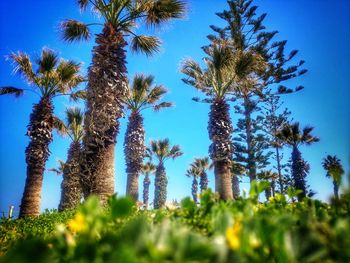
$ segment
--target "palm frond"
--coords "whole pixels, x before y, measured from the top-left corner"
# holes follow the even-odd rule
[[[53,126],[61,136],[63,136],[67,134],[68,130],[66,126],[63,121],[56,116],[54,116],[53,119]]]
[[[148,10],[147,11],[146,21],[147,25],[152,26],[158,26],[162,23],[174,18],[183,18],[186,12],[186,5],[184,1],[172,0],[156,0],[150,5]]]
[[[76,20],[66,19],[68,20],[63,21],[60,26],[61,32],[61,36],[64,41],[70,42],[77,41],[88,40],[91,36],[90,30],[87,25],[83,23]]]
[[[59,61],[57,53],[52,50],[48,49],[43,49],[40,57],[37,61],[37,63],[39,67],[38,71],[41,73],[51,72],[57,65]]]
[[[19,97],[23,95],[24,91],[23,89],[16,88],[11,86],[8,86],[4,87],[0,87],[0,95],[14,94],[16,96],[14,97]]]
[[[33,70],[32,63],[28,55],[24,53],[20,52],[16,53],[12,53],[7,57],[13,62],[14,66],[14,72],[17,73],[21,74],[24,77],[30,82],[33,82],[35,78],[35,74]]]
[[[163,102],[159,104],[158,104],[153,107],[155,111],[158,111],[164,108],[168,108],[173,106],[173,103],[167,102]]]
[[[86,90],[81,90],[74,92],[70,94],[70,99],[75,102],[76,102],[80,99],[82,100],[86,100],[87,96],[87,94]]]
[[[66,109],[66,113],[67,125],[68,127],[72,126],[72,124],[78,125],[82,125],[83,123],[84,114],[82,110],[80,108],[76,107],[71,107]]]
[[[161,42],[159,38],[152,36],[138,35],[140,36],[134,36],[131,42],[131,50],[132,50],[139,53],[143,53],[147,55],[147,56],[151,56],[152,55],[160,50]]]
[[[77,0],[77,3],[81,11],[85,11],[89,3],[89,0]]]

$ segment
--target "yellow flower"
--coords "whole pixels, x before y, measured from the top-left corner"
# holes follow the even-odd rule
[[[226,238],[230,248],[236,250],[239,248],[240,244],[240,237],[239,237],[242,227],[241,223],[239,221],[235,221],[234,225],[231,227],[227,228],[226,233]]]
[[[73,219],[72,219],[68,221],[68,225],[69,229],[73,232],[82,232],[86,230],[87,228],[85,217],[79,212],[78,212]]]

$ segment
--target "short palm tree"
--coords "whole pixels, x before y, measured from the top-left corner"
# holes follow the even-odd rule
[[[269,182],[270,184],[270,185],[265,191],[266,200],[270,200],[268,199],[272,196],[275,196],[275,189],[276,181],[278,178],[278,174],[269,170],[262,170],[257,174],[257,178],[260,180],[263,180]]]
[[[150,175],[155,173],[156,169],[156,166],[152,163],[149,161],[142,165],[141,172],[144,176],[143,185],[143,203],[146,210],[148,208],[149,200],[149,189],[151,181],[150,179]]]
[[[67,133],[71,140],[71,143],[68,152],[67,160],[64,167],[63,172],[63,180],[61,184],[61,197],[58,209],[62,211],[66,209],[71,209],[77,207],[80,202],[82,195],[82,186],[80,178],[80,170],[81,148],[81,141],[83,137],[83,123],[84,115],[80,108],[68,108],[66,111],[66,124],[65,124]]]
[[[53,98],[62,95],[66,95],[85,80],[79,73],[80,69],[80,65],[72,61],[67,61],[58,58],[57,54],[51,50],[47,49],[43,49],[40,57],[36,61],[37,68],[34,69],[29,56],[24,53],[12,53],[9,57],[12,61],[15,67],[14,71],[24,77],[32,88],[34,89],[30,90],[39,95],[39,102],[33,106],[32,112],[30,116],[30,121],[28,126],[27,135],[30,139],[29,144],[26,149],[27,176],[23,195],[20,207],[20,217],[29,216],[37,216],[40,212],[41,192],[42,188],[43,176],[45,169],[45,164],[49,156],[49,145],[53,139],[52,130],[60,123],[53,113]],[[2,87],[0,90],[0,95],[9,94],[13,94],[19,96],[23,94],[24,89],[12,87]]]
[[[180,145],[176,145],[172,147],[170,145],[169,139],[164,139],[162,140],[150,141],[150,146],[147,150],[148,156],[152,157],[153,156],[158,160],[158,164],[156,168],[155,177],[155,185],[154,204],[154,208],[157,209],[162,208],[165,204],[167,196],[167,184],[168,182],[164,165],[164,162],[169,159],[174,159],[184,154],[180,150]]]
[[[324,159],[322,164],[327,173],[326,176],[333,179],[334,193],[335,198],[339,200],[339,187],[341,183],[342,179],[342,175],[344,174],[344,170],[342,165],[339,159],[335,156],[328,155],[325,159]]]
[[[207,171],[212,168],[210,161],[208,157],[203,157],[205,158],[195,158],[195,159],[191,166],[199,170],[199,176],[200,180],[199,185],[200,183],[200,188],[201,192],[207,189],[208,187],[209,180],[208,179]]]
[[[210,46],[205,48],[204,50],[208,56],[204,59],[205,67],[203,70],[198,63],[190,59],[184,61],[181,71],[188,77],[182,80],[187,84],[192,86],[204,93],[207,97],[203,102],[211,103],[208,125],[209,138],[212,142],[209,148],[209,154],[214,166],[215,180],[215,189],[219,194],[221,199],[228,200],[233,199],[231,184],[231,173],[230,169],[233,151],[232,138],[233,129],[229,112],[229,108],[228,101],[231,100],[230,95],[237,94],[249,73],[253,72],[258,65],[252,55],[246,54],[242,52],[235,53],[228,43],[223,40],[217,42],[213,42]],[[198,101],[200,99],[196,98],[194,100]]]
[[[299,148],[299,146],[303,144],[310,145],[314,143],[319,141],[319,139],[311,134],[314,128],[309,126],[305,127],[301,130],[298,122],[296,122],[291,124],[287,124],[280,130],[276,133],[277,138],[291,147],[292,147],[292,168],[291,166],[292,177],[294,181],[294,187],[302,192],[298,196],[298,201],[301,201],[306,195],[306,191],[305,168],[305,162],[302,157]]]
[[[193,200],[197,205],[198,201],[198,180],[197,178],[201,176],[201,171],[197,168],[192,165],[191,165],[189,169],[187,169],[186,174],[187,177],[192,178],[192,184],[191,191]]]
[[[150,27],[157,27],[173,19],[182,17],[185,11],[185,2],[174,0],[77,0],[79,7],[83,11],[90,7],[93,12],[104,22],[87,24],[74,20],[68,19],[61,23],[62,31],[62,38],[69,42],[89,39],[91,35],[90,26],[99,24],[103,27],[102,32],[96,35],[95,42],[96,44],[92,51],[92,63],[89,69],[88,76],[87,96],[85,126],[85,134],[83,142],[84,163],[82,165],[84,175],[90,184],[90,192],[99,196],[102,203],[106,202],[108,196],[114,194],[114,152],[116,141],[116,137],[119,132],[119,120],[123,115],[123,105],[127,90],[126,47],[129,43],[132,50],[150,55],[159,50],[160,46],[160,40],[153,36],[138,35],[134,32],[141,22]]]
[[[244,166],[234,161],[232,161],[231,164],[231,169],[232,183],[232,187],[233,195],[234,199],[238,199],[240,196],[240,177],[244,175],[246,172],[246,170]]]
[[[162,85],[153,85],[154,77],[150,75],[147,76],[143,75],[135,75],[132,84],[129,88],[125,102],[127,107],[131,112],[129,117],[124,143],[124,149],[126,164],[127,179],[126,194],[132,197],[136,202],[138,199],[138,180],[142,167],[142,163],[145,156],[145,146],[144,144],[145,134],[143,122],[143,118],[141,114],[142,111],[148,108],[153,108],[156,112],[164,108],[173,106],[168,102],[158,102],[167,91]]]

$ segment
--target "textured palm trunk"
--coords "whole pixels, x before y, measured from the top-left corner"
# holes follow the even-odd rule
[[[232,175],[232,187],[233,195],[234,199],[238,199],[240,196],[240,191],[239,180],[238,176],[234,175]]]
[[[143,183],[143,201],[145,209],[149,208],[148,207],[149,199],[149,189],[151,181],[150,180],[149,174],[147,173],[144,178]]]
[[[233,130],[229,113],[229,106],[226,101],[218,97],[211,106],[211,110],[209,114],[209,118],[208,127],[209,138],[212,142],[209,149],[209,153],[210,157],[214,163],[215,185],[215,189],[219,194],[221,199],[225,200],[229,200],[233,199],[231,179],[231,162],[233,151],[232,138],[232,134]]]
[[[105,24],[102,32],[96,36],[96,45],[93,49],[92,54],[92,63],[89,68],[88,77],[86,110],[86,114],[84,123],[85,135],[83,142],[82,175],[84,190],[84,195],[94,194],[98,196],[102,204],[105,204],[108,197],[114,193],[114,179],[115,175],[114,162],[114,152],[116,141],[116,137],[119,132],[119,123],[118,119],[123,116],[123,103],[127,89],[127,83],[126,56],[124,48],[127,44],[124,39],[122,32],[116,32],[111,25]]]
[[[168,181],[166,176],[164,164],[161,161],[156,168],[155,179],[155,184],[154,203],[154,209],[158,209],[164,207],[165,203],[166,203],[167,193],[167,185]]]
[[[244,100],[244,104],[245,112],[244,110],[245,119],[246,133],[247,153],[248,158],[247,163],[248,175],[250,179],[250,183],[251,182],[256,179],[256,171],[255,154],[253,150],[253,147],[252,142],[253,144],[252,129],[250,103],[250,102],[249,98],[245,97]]]
[[[198,203],[198,196],[197,198],[198,192],[198,181],[196,177],[194,175],[192,182],[192,190],[191,188],[193,200],[195,203]]]
[[[200,186],[201,192],[207,190],[208,188],[208,177],[206,172],[202,172],[200,178]]]
[[[339,188],[338,184],[334,179],[333,181],[333,185],[334,195],[336,199],[339,199]]]
[[[64,166],[63,175],[63,180],[61,184],[61,197],[58,209],[59,211],[63,211],[63,210],[76,208],[80,204],[81,196],[82,198],[82,193],[80,181],[80,162],[81,146],[80,142],[72,142],[69,149],[68,154],[67,160]]]
[[[38,216],[40,213],[41,195],[43,179],[43,175],[45,170],[45,165],[50,153],[49,150],[49,145],[52,141],[53,119],[53,105],[51,99],[47,97],[43,97],[39,102],[33,106],[33,110],[30,117],[30,122],[28,126],[27,135],[30,139],[29,145],[27,147],[25,153],[26,153],[27,173],[23,196],[21,201],[19,217],[32,216]]]
[[[138,182],[139,176],[141,172],[142,167],[142,163],[145,155],[145,148],[144,143],[145,137],[145,133],[143,125],[143,119],[138,111],[133,111],[129,117],[128,125],[125,136],[124,146],[124,150],[126,163],[127,183],[126,190],[126,194],[132,197],[136,201],[138,201],[139,192],[138,189]]]
[[[296,197],[298,197],[298,201],[302,201],[302,200],[306,195],[306,186],[304,170],[304,162],[303,160],[300,152],[296,146],[294,146],[292,152],[292,177],[294,181],[294,185],[295,189],[303,191]]]

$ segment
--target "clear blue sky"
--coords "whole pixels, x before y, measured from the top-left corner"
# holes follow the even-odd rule
[[[321,160],[327,154],[335,154],[339,156],[348,172],[350,151],[350,109],[349,104],[350,88],[350,50],[349,46],[350,36],[350,3],[346,0],[283,0],[261,0],[256,2],[259,12],[267,12],[266,27],[271,30],[277,29],[280,33],[279,38],[288,40],[287,48],[300,50],[299,59],[304,59],[309,72],[305,76],[287,83],[294,86],[301,85],[307,87],[301,93],[285,96],[285,104],[292,112],[293,118],[303,125],[309,124],[315,126],[314,134],[321,138],[321,142],[309,147],[301,147],[304,158],[311,163],[311,171],[308,181],[317,192],[316,198],[327,200],[332,191],[331,181],[325,178],[325,173],[321,166]],[[166,167],[169,178],[168,199],[180,199],[191,194],[190,179],[184,176],[186,169],[193,158],[207,155],[209,142],[207,133],[208,105],[192,102],[191,98],[198,95],[194,89],[182,83],[179,68],[180,61],[189,56],[199,61],[203,56],[200,47],[208,43],[206,36],[211,32],[209,25],[222,23],[215,14],[226,7],[226,0],[191,0],[189,4],[189,11],[186,19],[169,24],[157,33],[163,38],[163,48],[159,54],[149,59],[141,55],[128,54],[128,70],[131,77],[137,72],[153,74],[157,83],[166,85],[170,91],[167,100],[174,102],[177,107],[157,113],[149,111],[144,113],[147,142],[152,139],[169,137],[172,143],[180,144],[185,154],[176,160],[167,162]],[[13,51],[24,51],[33,56],[38,55],[43,46],[59,51],[61,57],[83,62],[85,71],[91,60],[91,50],[93,42],[69,45],[60,41],[57,32],[57,24],[66,17],[87,21],[93,19],[86,14],[80,14],[74,0],[46,1],[37,0],[27,1],[0,1],[0,86],[9,85],[27,87],[19,77],[12,74],[12,67],[4,56]],[[28,143],[25,133],[33,103],[37,102],[38,98],[28,92],[24,97],[17,99],[6,96],[0,97],[0,211],[7,211],[9,205],[13,204],[18,209],[24,186],[26,169],[24,150]],[[49,172],[45,172],[42,196],[42,210],[49,208],[56,208],[59,200],[61,177]],[[116,192],[124,196],[126,181],[123,151],[123,140],[126,124],[123,118],[116,151]],[[47,168],[56,167],[58,158],[65,160],[69,140],[56,135],[50,147],[52,153],[47,164]],[[71,104],[65,99],[56,99],[55,104],[55,113],[63,118],[65,107]],[[213,186],[214,178],[211,172],[209,185]],[[232,115],[233,120],[237,121],[237,116]],[[248,184],[242,184],[242,188],[247,188]],[[153,188],[150,197],[153,198]]]

